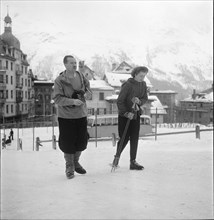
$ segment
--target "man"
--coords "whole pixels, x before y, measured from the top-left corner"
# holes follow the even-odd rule
[[[83,151],[86,149],[88,141],[87,126],[87,109],[86,104],[85,97],[90,95],[90,87],[89,82],[80,72],[76,71],[77,65],[75,58],[70,55],[64,56],[63,62],[66,70],[61,73],[55,80],[54,85],[54,96],[53,98],[57,107],[58,120],[59,126],[59,147],[64,154],[66,164],[66,168],[65,172],[68,179],[74,178],[74,171],[80,174],[85,174],[86,170],[80,165],[79,161],[82,150]]]

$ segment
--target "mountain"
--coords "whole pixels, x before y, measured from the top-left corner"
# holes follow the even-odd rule
[[[105,71],[110,69],[113,62],[118,63],[125,60],[133,65],[145,65],[149,67],[150,71],[148,77],[153,85],[154,89],[169,89],[178,92],[178,99],[183,99],[190,95],[195,88],[197,92],[206,89],[212,85],[212,77],[213,69],[212,52],[210,46],[212,44],[206,29],[195,29],[190,33],[182,35],[178,29],[171,28],[152,31],[151,38],[143,39],[140,44],[122,39],[120,41],[107,38],[98,37],[91,35],[80,35],[76,33],[69,32],[65,33],[61,32],[50,33],[42,32],[38,33],[28,32],[21,33],[18,37],[21,42],[29,42],[21,45],[23,52],[27,54],[30,65],[34,74],[43,77],[50,79],[54,79],[64,68],[62,61],[63,57],[67,54],[73,54],[80,60],[85,60],[85,63],[95,71],[98,75],[102,75]],[[100,64],[101,70],[93,69],[96,63]]]

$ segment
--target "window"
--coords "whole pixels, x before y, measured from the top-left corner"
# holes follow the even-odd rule
[[[11,76],[11,85],[13,85],[13,76]]]
[[[4,97],[4,91],[2,90],[0,90],[0,99],[3,99]]]
[[[8,69],[8,61],[6,61],[6,69]]]
[[[11,99],[13,99],[13,90],[11,90]]]
[[[8,90],[6,90],[6,99],[8,99]]]
[[[27,91],[25,91],[25,97],[27,100]]]
[[[13,113],[13,105],[11,105],[11,113]]]
[[[6,106],[6,112],[8,115],[9,112],[9,108],[7,104]]]
[[[25,79],[25,85],[27,88],[27,79]]]
[[[4,80],[2,79],[4,79],[2,74],[1,76],[0,74],[0,83],[4,83]]]
[[[99,100],[104,100],[104,93],[100,92],[102,93],[99,93]]]
[[[8,84],[8,75],[6,75],[6,84]]]
[[[13,71],[13,63],[11,61],[11,71]]]
[[[31,82],[29,78],[28,83],[28,87],[30,87],[30,82]]]

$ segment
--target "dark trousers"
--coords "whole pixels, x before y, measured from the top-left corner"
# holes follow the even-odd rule
[[[140,127],[140,116],[137,116],[137,118],[130,121],[129,127],[123,143],[122,144],[122,149],[120,145],[121,144],[121,140],[126,124],[128,120],[127,118],[120,116],[118,118],[118,126],[119,138],[120,138],[117,144],[117,154],[120,155],[126,146],[129,140],[130,140],[130,160],[134,160],[136,159],[138,144],[139,135]],[[121,148],[121,151],[120,149],[118,148]],[[120,152],[118,151],[120,150]]]
[[[86,149],[88,141],[87,124],[87,119],[85,116],[84,118],[74,119],[70,119],[58,118],[59,126],[59,148],[60,148],[62,152],[69,154],[74,154],[79,151],[83,151]]]

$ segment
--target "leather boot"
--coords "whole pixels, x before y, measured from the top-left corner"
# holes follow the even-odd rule
[[[72,179],[74,176],[74,154],[68,154],[64,153],[65,163],[66,161],[65,166],[66,164],[66,171],[65,169],[66,176],[68,179]]]
[[[79,160],[81,153],[81,151],[77,151],[74,155],[74,161],[75,171],[80,174],[85,174],[86,172],[86,170],[80,165]]]
[[[138,164],[135,160],[131,160],[130,163],[130,170],[143,170],[144,168],[142,165]]]

